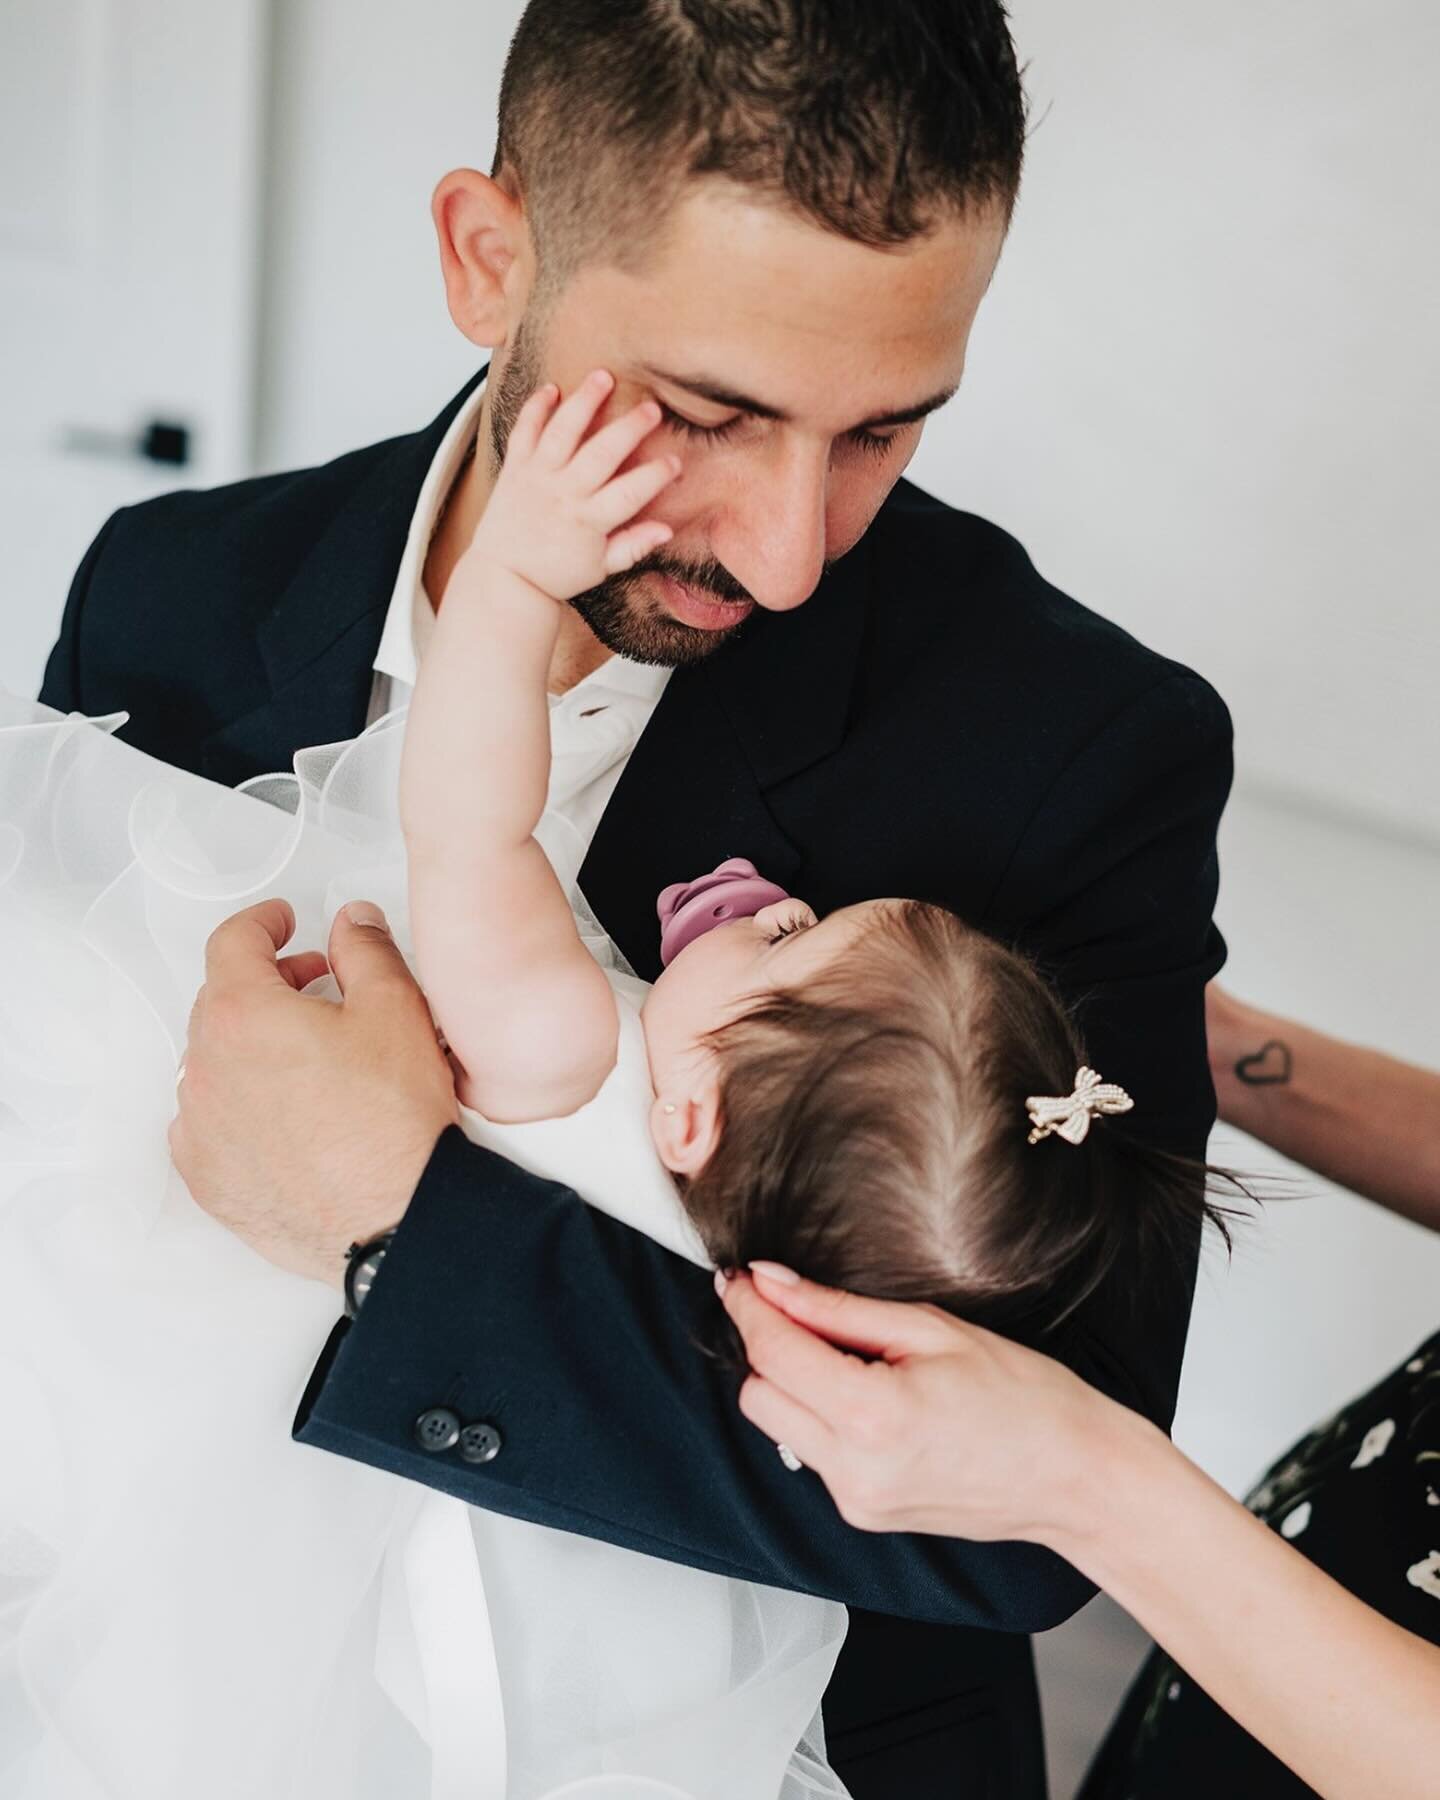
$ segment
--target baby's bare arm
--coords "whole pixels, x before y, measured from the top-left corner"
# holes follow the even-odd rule
[[[564,403],[553,386],[531,396],[512,429],[505,461],[474,539],[451,577],[411,708],[402,768],[401,811],[409,856],[412,924],[422,985],[462,1072],[460,1098],[498,1121],[562,1116],[591,1098],[615,1062],[619,1019],[608,981],[579,938],[566,896],[533,835],[546,803],[550,771],[548,680],[565,601],[634,564],[670,538],[669,526],[635,518],[679,473],[676,459],[654,460],[618,473],[660,421],[659,407],[646,403],[591,434],[615,382],[598,370]]]
[[[550,766],[547,677],[559,625],[559,605],[550,597],[472,549],[452,577],[412,703],[402,768],[401,809],[408,851],[412,924],[421,983],[462,1072],[461,1098],[496,1120],[561,1116],[589,1100],[613,1065],[618,1025],[609,983],[579,938],[566,896],[533,833],[545,806]]]

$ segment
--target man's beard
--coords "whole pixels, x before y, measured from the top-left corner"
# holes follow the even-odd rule
[[[707,599],[740,605],[752,604],[752,596],[717,562],[687,563],[660,550],[621,575],[612,576],[568,601],[604,648],[637,662],[677,668],[698,663],[736,636],[745,621],[722,631],[699,630],[673,618],[658,599],[648,598],[642,588],[646,575],[666,575]],[[514,336],[503,376],[492,384],[490,443],[492,474],[498,476],[517,417],[541,382],[540,359],[524,318]]]

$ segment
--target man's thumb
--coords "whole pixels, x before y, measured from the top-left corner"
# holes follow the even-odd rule
[[[343,994],[348,998],[353,990],[367,992],[377,988],[413,983],[381,909],[371,901],[352,901],[337,913],[332,924],[328,949],[330,967]]]

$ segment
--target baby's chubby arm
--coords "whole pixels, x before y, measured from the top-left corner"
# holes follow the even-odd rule
[[[591,1098],[614,1063],[618,1023],[609,983],[579,938],[565,893],[533,834],[545,806],[551,769],[547,681],[566,601],[651,554],[673,535],[660,521],[631,522],[680,472],[675,457],[643,462],[617,475],[660,421],[659,408],[647,402],[586,437],[615,384],[597,370],[564,403],[553,385],[533,394],[515,423],[501,472],[473,541],[451,576],[411,706],[401,773],[401,813],[408,854],[412,927],[421,982],[460,1071],[460,1098],[498,1121],[563,1116]]]

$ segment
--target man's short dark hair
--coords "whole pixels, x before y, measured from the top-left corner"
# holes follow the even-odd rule
[[[640,267],[686,183],[705,177],[726,178],[850,240],[874,247],[896,247],[926,235],[944,218],[998,205],[1008,217],[1018,191],[1025,143],[1025,102],[1004,6],[999,0],[530,0],[510,48],[501,93],[495,176],[509,170],[524,197],[545,287],[552,290],[589,261]]]

